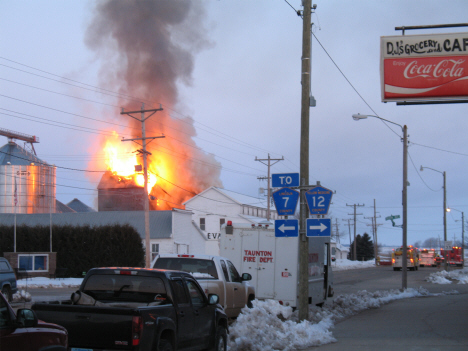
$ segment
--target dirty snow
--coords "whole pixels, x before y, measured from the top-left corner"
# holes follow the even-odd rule
[[[374,267],[375,266],[375,262],[374,260],[364,261],[353,261],[346,259],[336,259],[336,261],[332,263],[332,268],[334,271],[338,271],[354,269],[358,269]]]
[[[458,281],[458,284],[468,284],[468,268],[464,268],[461,270],[453,270],[448,272],[444,270],[439,272],[431,273],[426,279],[426,281],[436,284],[452,284],[453,281]]]
[[[361,291],[356,294],[338,295],[331,304],[322,308],[316,307],[310,307],[309,320],[299,322],[297,311],[293,313],[291,307],[285,307],[273,300],[259,301],[255,299],[253,309],[245,308],[230,328],[228,347],[230,351],[248,351],[298,350],[330,343],[336,341],[331,331],[335,322],[370,308],[376,308],[395,300],[407,298],[427,296],[437,296],[442,294],[431,294],[425,288],[408,289],[403,292],[398,290],[370,292]],[[443,294],[457,294],[456,291]]]
[[[330,304],[323,307],[310,307],[309,320],[299,322],[297,311],[293,312],[291,307],[286,307],[273,300],[259,301],[253,301],[254,309],[245,308],[230,328],[228,347],[230,351],[267,351],[282,350],[293,351],[326,344],[336,342],[332,332],[335,323],[340,320],[359,313],[367,309],[376,308],[395,300],[409,298],[427,296],[436,296],[452,294],[459,294],[455,291],[446,292],[439,294],[432,294],[422,287],[418,289],[408,289],[403,292],[396,290],[369,292],[364,290],[354,294],[338,295]],[[50,279],[46,278],[34,278],[18,281],[19,292],[13,296],[16,300],[31,301],[31,295],[22,289],[29,287],[44,288],[79,287],[83,278]],[[468,268],[448,272],[444,271],[433,273],[426,278],[427,281],[438,284],[449,284],[456,280],[460,284],[468,284]],[[338,260],[332,264],[334,270],[342,270],[366,268],[374,266],[374,261],[360,262],[345,260]]]

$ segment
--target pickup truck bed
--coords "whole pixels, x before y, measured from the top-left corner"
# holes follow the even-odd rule
[[[134,268],[97,268],[88,272],[79,290],[73,294],[70,300],[35,303],[32,308],[41,320],[62,325],[68,330],[70,350],[149,350],[196,349],[212,348],[226,343],[227,317],[217,304],[218,300],[216,295],[206,297],[201,288],[191,275],[181,272]],[[221,332],[221,342],[215,338]]]

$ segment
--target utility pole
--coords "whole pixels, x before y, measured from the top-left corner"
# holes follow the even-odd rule
[[[354,214],[347,214],[350,215],[354,215],[354,237],[353,260],[355,261],[357,260],[357,256],[356,233],[356,216],[358,215],[362,215],[362,212],[361,214],[357,214],[356,211],[356,207],[361,207],[365,206],[365,204],[359,205],[361,204],[356,204],[350,205],[346,204],[346,206],[349,206],[354,207]]]
[[[352,241],[351,238],[351,219],[342,219],[342,221],[347,221],[348,223],[349,234],[349,238],[350,248],[351,246]]]
[[[270,207],[271,199],[270,201],[271,193],[271,184],[270,179],[271,181],[271,175],[270,170],[271,166],[279,162],[280,161],[284,160],[284,159],[283,155],[281,159],[272,159],[268,153],[268,158],[266,159],[258,159],[256,156],[255,160],[267,165],[268,171],[268,175],[266,179],[267,179],[268,185],[267,189],[268,194],[267,195],[268,199],[267,204],[267,220],[269,221],[271,216],[270,211]],[[263,181],[266,177],[257,177],[257,179],[262,179]],[[270,162],[273,161],[277,161],[273,163]]]
[[[375,264],[377,265],[378,248],[377,237],[377,229],[379,225],[383,225],[377,223],[376,220],[382,216],[376,216],[376,207],[375,198],[374,201],[374,213],[373,217],[363,217],[366,219],[370,219],[372,223],[373,224],[367,224],[367,226],[372,226],[373,235],[374,241],[374,246]]]
[[[377,230],[379,225],[383,225],[376,222],[377,218],[380,218],[381,216],[376,217],[376,201],[374,198],[374,217],[375,235],[375,251],[376,261],[377,259],[378,251],[378,247]]]
[[[144,182],[144,202],[145,224],[145,251],[146,255],[145,260],[145,267],[150,268],[151,261],[150,240],[149,208],[148,180],[147,154],[152,154],[146,150],[146,139],[152,139],[163,138],[166,136],[150,137],[146,137],[145,125],[145,121],[157,112],[163,110],[162,106],[158,109],[151,109],[145,110],[144,103],[142,103],[142,108],[138,111],[129,111],[125,112],[123,107],[120,115],[127,115],[141,122],[142,124],[142,138],[122,139],[122,141],[133,141],[142,146],[142,149],[138,150],[143,156]],[[141,114],[141,118],[135,117],[130,114],[139,113]],[[145,112],[152,112],[149,116],[145,117]],[[141,141],[142,144],[137,143],[136,141]]]
[[[340,242],[340,236],[339,231],[338,218],[336,218],[335,221],[335,227],[336,229],[335,234],[335,238],[336,242]]]
[[[300,157],[300,217],[299,226],[300,230],[299,247],[299,276],[298,293],[299,321],[307,320],[309,315],[308,306],[308,297],[309,293],[308,278],[308,250],[309,246],[308,239],[306,235],[306,220],[308,215],[307,204],[305,195],[309,181],[309,128],[310,106],[310,83],[311,61],[311,20],[312,8],[311,0],[303,0],[303,27],[302,50],[301,81],[302,88],[301,99],[301,124]]]

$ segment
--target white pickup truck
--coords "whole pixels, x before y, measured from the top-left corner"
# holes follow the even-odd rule
[[[247,273],[240,275],[232,262],[228,259],[223,257],[207,255],[173,254],[162,254],[155,257],[151,265],[152,268],[184,271],[192,274],[204,290],[206,295],[211,294],[217,294],[220,299],[220,303],[224,308],[225,312],[229,318],[233,318],[237,317],[245,306],[252,307],[252,302],[255,298],[255,288],[249,285],[248,281],[252,279],[251,274]]]

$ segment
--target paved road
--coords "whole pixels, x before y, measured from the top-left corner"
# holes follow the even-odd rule
[[[417,288],[421,286],[427,289],[432,293],[439,293],[446,291],[457,290],[460,294],[431,297],[414,298],[395,301],[376,309],[367,310],[355,316],[350,317],[337,323],[332,331],[333,335],[338,341],[333,344],[321,346],[318,351],[393,351],[397,350],[414,351],[468,351],[468,284],[456,284],[444,285],[428,283],[424,279],[431,273],[438,270],[435,268],[425,267],[415,272],[408,272],[408,288]],[[360,290],[387,290],[401,287],[401,272],[393,272],[391,268],[385,266],[374,268],[341,272],[335,272],[335,290],[338,294],[347,293],[354,293]],[[318,350],[316,347],[307,350]]]

